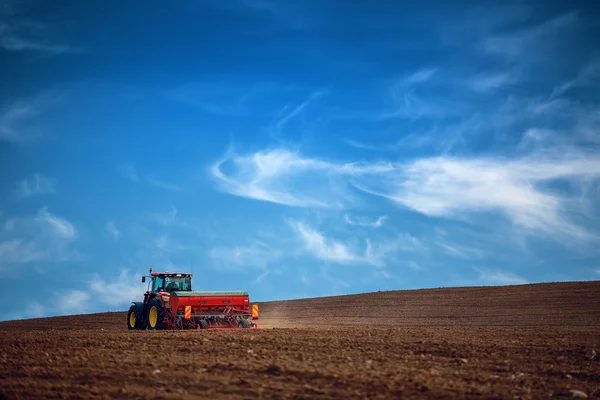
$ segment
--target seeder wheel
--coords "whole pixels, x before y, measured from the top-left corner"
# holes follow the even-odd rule
[[[238,323],[238,327],[243,328],[250,328],[250,322],[248,320],[244,319],[240,319]]]

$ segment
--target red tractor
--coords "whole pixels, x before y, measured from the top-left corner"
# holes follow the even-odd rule
[[[193,291],[191,283],[192,274],[187,273],[153,272],[150,267],[150,276],[142,276],[142,282],[146,282],[146,277],[150,278],[149,286],[142,302],[133,302],[128,312],[127,321],[129,330],[147,329],[151,330],[164,329],[209,329],[232,328],[257,328],[257,324],[252,321],[258,319],[258,304],[250,305],[248,293],[244,291]]]

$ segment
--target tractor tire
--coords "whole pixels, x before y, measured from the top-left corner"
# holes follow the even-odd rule
[[[144,328],[143,322],[139,315],[136,314],[136,308],[133,304],[129,309],[127,319],[128,329],[131,330],[140,330]]]
[[[240,319],[238,323],[238,327],[243,328],[250,328],[250,322],[248,320],[244,319]]]
[[[200,329],[206,329],[210,326],[209,325],[208,321],[204,320],[200,320],[198,323],[198,324],[200,327]]]
[[[165,311],[161,301],[159,298],[154,298],[149,302],[147,307],[146,322],[146,326],[148,330],[157,330],[166,329],[165,321]]]

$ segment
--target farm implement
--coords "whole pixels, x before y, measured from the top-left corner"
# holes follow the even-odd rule
[[[142,276],[142,282],[146,282],[146,278],[150,278],[148,289],[144,295],[144,302],[133,302],[128,312],[127,320],[128,330],[192,329],[238,329],[255,328],[259,327],[254,321],[258,319],[258,305],[249,303],[249,294],[245,291],[193,291],[191,283],[192,274],[187,273],[153,272],[150,267],[150,276]]]

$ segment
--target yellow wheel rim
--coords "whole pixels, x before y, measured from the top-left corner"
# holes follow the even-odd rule
[[[129,319],[130,327],[135,327],[136,321],[136,317],[134,312],[133,311],[130,315]]]
[[[157,323],[158,315],[157,308],[154,306],[153,305],[149,311],[149,324],[151,327],[155,327]]]

